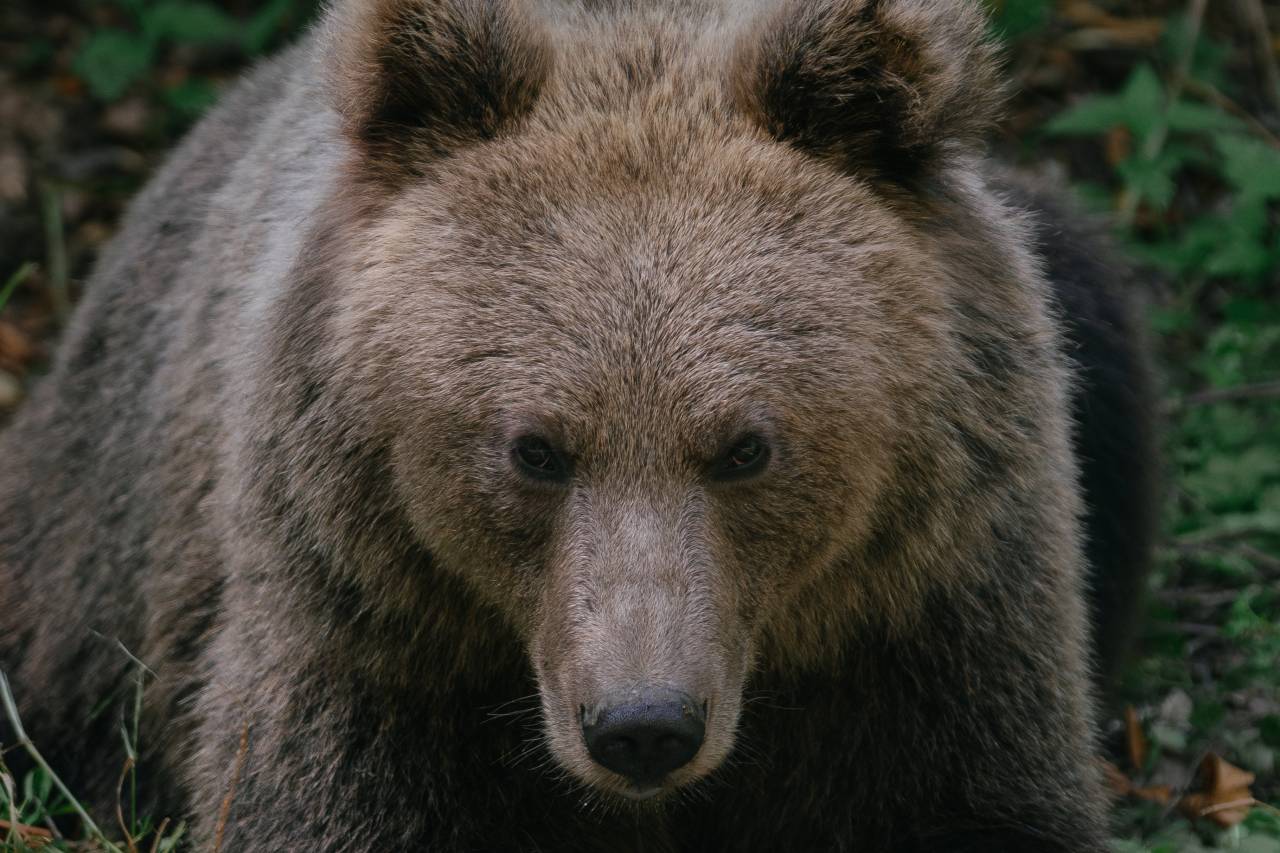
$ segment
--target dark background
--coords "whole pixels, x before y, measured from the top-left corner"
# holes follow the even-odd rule
[[[994,144],[1007,159],[1066,178],[1085,206],[1111,218],[1118,241],[1143,271],[1140,285],[1161,370],[1167,477],[1162,544],[1135,659],[1107,716],[1108,752],[1119,803],[1115,846],[1120,852],[1219,849],[1280,853],[1280,816],[1264,803],[1280,800],[1280,256],[1280,4],[1248,0],[991,0],[994,37],[1003,42],[1016,89]],[[58,0],[1,0],[0,5],[0,421],[19,404],[31,379],[38,375],[99,249],[115,228],[124,205],[173,144],[246,64],[288,41],[316,13],[313,0]],[[23,822],[59,826],[68,807],[42,774],[12,782]],[[13,837],[0,827],[0,850],[17,844]],[[1217,763],[1219,759],[1256,777],[1252,782]],[[6,794],[0,789],[0,817],[7,817]]]

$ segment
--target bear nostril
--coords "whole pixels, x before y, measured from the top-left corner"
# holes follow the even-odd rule
[[[626,700],[600,703],[589,721],[587,713],[582,716],[582,729],[588,752],[598,764],[629,779],[638,787],[656,787],[667,774],[689,763],[699,750],[705,735],[705,719],[700,705],[683,693],[664,689],[654,689],[626,696]]]

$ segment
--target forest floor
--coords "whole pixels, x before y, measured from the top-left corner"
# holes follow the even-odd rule
[[[1162,538],[1134,660],[1105,716],[1106,760],[1116,799],[1115,849],[1127,853],[1233,849],[1259,853],[1280,853],[1280,507],[1280,4],[1248,0],[990,0],[1016,86],[995,146],[1006,159],[1069,181],[1085,205],[1110,218],[1118,241],[1143,272],[1138,281],[1161,374],[1166,467]],[[49,0],[10,0],[0,6],[0,421],[20,404],[32,379],[41,373],[98,252],[117,227],[125,204],[180,136],[248,62],[284,43],[313,12],[313,0]],[[0,851],[39,845],[71,822],[72,806],[44,773],[14,780],[0,772]],[[131,827],[144,849],[170,849],[176,833],[148,825]],[[109,842],[53,840],[59,849],[113,849]]]

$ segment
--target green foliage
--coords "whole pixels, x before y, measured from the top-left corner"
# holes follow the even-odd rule
[[[1119,93],[1088,96],[1062,112],[1044,127],[1050,135],[1100,135],[1121,127],[1132,135],[1131,153],[1115,167],[1125,193],[1159,214],[1170,207],[1183,172],[1191,168],[1212,173],[1235,192],[1222,213],[1208,214],[1177,229],[1168,229],[1153,241],[1134,242],[1136,257],[1175,276],[1234,277],[1257,283],[1280,265],[1280,235],[1270,220],[1269,205],[1280,196],[1280,150],[1248,135],[1244,122],[1222,110],[1181,97],[1174,99],[1150,64],[1138,64]]]
[[[151,68],[154,50],[152,42],[147,38],[121,30],[107,29],[94,33],[78,54],[75,64],[76,71],[88,84],[93,94],[103,100],[114,100],[120,97],[134,81]]]
[[[987,6],[991,22],[991,29],[998,37],[1008,41],[1017,41],[1039,32],[1045,28],[1051,20],[1053,7],[1052,0],[987,0]]]
[[[121,732],[128,760],[122,769],[117,807],[118,830],[125,838],[122,843],[115,843],[106,836],[58,776],[26,734],[7,678],[0,671],[0,707],[17,739],[16,744],[4,744],[6,749],[23,749],[34,764],[18,785],[4,760],[5,750],[0,750],[0,815],[23,826],[43,830],[78,820],[87,841],[69,843],[59,836],[37,848],[42,851],[87,851],[91,853],[123,853],[127,850],[149,849],[161,853],[172,853],[178,849],[187,829],[184,822],[172,827],[168,821],[155,826],[150,818],[137,816],[136,787],[136,766],[143,693],[148,670],[121,646],[122,651],[136,664],[132,711],[129,721],[121,721]],[[0,837],[0,849],[8,853],[26,853],[34,848],[35,837],[11,825]]]
[[[210,0],[115,0],[112,4],[133,25],[129,28],[107,28],[92,33],[81,47],[74,64],[75,71],[85,82],[93,95],[102,101],[113,101],[122,97],[154,71],[168,51],[181,48],[220,47],[236,51],[250,57],[261,54],[294,23],[310,13],[314,5],[313,0],[271,0],[246,19],[236,19]],[[166,99],[181,116],[193,117],[213,102],[212,86],[207,80],[179,82],[166,92]]]
[[[1041,145],[1096,146],[1094,163],[1113,158],[1109,172],[1078,187],[1094,206],[1117,214],[1120,240],[1136,261],[1158,273],[1165,294],[1150,315],[1168,386],[1166,543],[1154,579],[1142,659],[1135,664],[1125,685],[1132,702],[1148,710],[1149,767],[1175,771],[1161,781],[1187,785],[1202,753],[1212,750],[1260,777],[1254,795],[1274,801],[1280,757],[1280,463],[1280,145],[1227,103],[1234,83],[1226,71],[1230,50],[1177,16],[1168,21],[1156,52],[1133,66],[1117,90],[1082,97],[1045,122]],[[1190,823],[1151,803],[1127,802],[1120,807],[1113,850],[1125,853],[1189,853],[1222,850],[1280,853],[1280,818],[1261,806],[1253,809],[1243,824],[1226,829]],[[1178,695],[1186,713],[1169,714],[1163,703]],[[1179,84],[1176,68],[1188,73]]]

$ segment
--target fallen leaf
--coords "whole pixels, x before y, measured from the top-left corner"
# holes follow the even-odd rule
[[[1148,743],[1136,710],[1132,705],[1127,705],[1124,712],[1126,735],[1127,753],[1133,771],[1140,771],[1145,767],[1148,754]]]
[[[1223,828],[1228,828],[1243,821],[1252,806],[1256,804],[1249,787],[1255,781],[1255,775],[1229,763],[1216,754],[1210,753],[1201,762],[1198,773],[1198,790],[1182,797],[1178,804],[1179,810],[1192,819],[1207,819]]]
[[[0,320],[0,362],[7,362],[17,365],[25,365],[34,355],[36,350],[35,345],[24,331],[14,324],[4,320]]]
[[[1172,788],[1167,785],[1154,785],[1156,786],[1138,787],[1131,788],[1130,795],[1135,798],[1163,805],[1169,804],[1173,798]]]
[[[1134,788],[1132,781],[1114,764],[1105,760],[1101,762],[1104,781],[1109,790],[1119,797],[1127,796]]]
[[[1108,163],[1113,167],[1129,158],[1132,152],[1132,132],[1122,126],[1117,126],[1107,133],[1105,137],[1105,155]]]
[[[1131,779],[1115,765],[1107,761],[1100,761],[1106,786],[1117,797],[1131,797],[1163,805],[1167,805],[1172,799],[1172,788],[1167,785],[1159,785],[1142,787],[1135,785]]]

